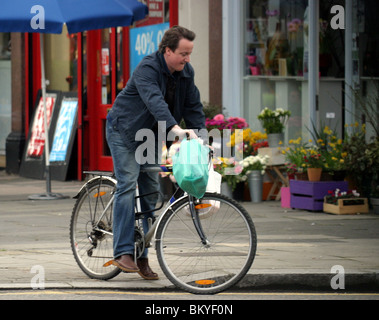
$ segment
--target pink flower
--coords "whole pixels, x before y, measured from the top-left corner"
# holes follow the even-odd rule
[[[213,118],[213,119],[217,121],[223,121],[225,118],[223,114],[219,114],[217,115]]]
[[[239,165],[235,167],[234,171],[237,175],[241,173],[243,171],[243,167]]]

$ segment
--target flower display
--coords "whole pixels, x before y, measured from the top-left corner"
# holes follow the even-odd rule
[[[324,158],[320,151],[316,146],[311,146],[313,147],[307,148],[305,149],[304,162],[306,168],[323,168],[324,166]]]
[[[345,160],[347,156],[347,152],[343,151],[344,144],[344,140],[337,138],[337,133],[333,130],[326,126],[319,132],[315,131],[314,135],[315,144],[319,149],[323,156],[324,160],[324,164],[323,168],[327,171],[338,171],[346,169]]]
[[[229,142],[228,146],[235,147],[239,151],[243,149],[243,157],[247,157],[251,155],[258,155],[258,149],[268,147],[268,142],[264,140],[268,139],[267,138],[267,134],[260,132],[254,132],[249,128],[243,130],[243,137],[236,137],[236,132],[232,133],[230,144]],[[238,142],[241,141],[236,147],[236,141]]]
[[[335,189],[337,190],[332,190],[328,191],[328,195],[325,198],[326,202],[330,204],[337,205],[339,199],[356,199],[360,198],[360,194],[355,190],[350,191],[346,192],[339,190],[341,189]],[[350,205],[359,204],[361,204],[361,200],[359,200],[359,203],[350,202]]]
[[[248,128],[248,124],[244,118],[236,117],[232,117],[224,118],[226,117],[222,114],[218,114],[211,119],[209,118],[206,119],[206,127],[208,131],[212,130],[213,129],[217,129],[221,131],[225,129],[228,129],[233,131],[236,129],[243,129]]]
[[[262,174],[264,174],[269,161],[270,157],[266,155],[265,156],[259,155],[255,155],[257,156],[250,156],[241,161],[240,164],[243,167],[242,174],[245,177],[253,171],[257,170],[262,172]]]
[[[221,174],[222,178],[222,182],[226,182],[234,191],[239,182],[243,181],[242,178],[241,174],[243,170],[243,168],[234,158],[230,158],[218,157],[214,159],[213,158],[213,162],[214,170],[220,174]]]
[[[279,147],[279,149],[284,156],[285,154],[286,164],[287,168],[290,173],[302,172],[306,167],[305,163],[304,158],[307,154],[306,148],[306,144],[303,143],[301,137],[297,138],[299,139],[293,140],[291,139],[289,142],[289,146],[285,148],[281,147]]]
[[[286,111],[280,108],[279,108],[275,110],[274,111],[267,108],[264,108],[260,114],[259,113],[258,118],[261,122],[261,123],[267,134],[278,133],[282,133],[286,124],[288,120],[291,115],[291,111]]]

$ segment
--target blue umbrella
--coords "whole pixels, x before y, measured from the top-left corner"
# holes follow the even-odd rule
[[[148,11],[147,6],[135,0],[8,0],[1,3],[0,16],[0,32],[28,32],[51,33],[61,33],[63,24],[66,24],[69,33],[75,33],[87,30],[101,29],[105,28],[121,26],[129,26],[135,21],[145,18]]]
[[[57,33],[61,33],[65,23],[69,33],[75,33],[90,30],[108,28],[122,26],[128,26],[139,20],[145,18],[148,12],[147,6],[136,0],[8,0],[2,2],[0,10],[0,32]],[[31,196],[30,199],[42,199],[47,200],[59,198],[59,195],[51,193],[50,178],[49,143],[48,138],[48,134],[46,131],[45,136],[45,156],[47,188],[47,193],[43,195]],[[44,127],[47,132],[46,105],[46,83],[44,66],[43,45],[43,37],[40,38],[41,54],[42,95],[44,107]]]

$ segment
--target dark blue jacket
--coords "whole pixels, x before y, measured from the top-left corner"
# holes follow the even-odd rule
[[[135,140],[135,136],[138,130],[143,129],[152,129],[157,126],[157,121],[165,121],[167,133],[171,127],[172,127],[184,119],[188,129],[201,129],[205,128],[205,118],[199,92],[194,82],[194,71],[191,65],[187,63],[184,69],[179,73],[176,88],[176,98],[173,117],[165,100],[166,87],[168,76],[172,76],[169,72],[166,63],[162,54],[158,51],[145,57],[137,67],[128,82],[125,88],[119,93],[107,118],[117,130],[121,133],[126,145],[130,149],[135,150],[141,142]]]

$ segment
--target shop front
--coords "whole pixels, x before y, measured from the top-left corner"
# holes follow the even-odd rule
[[[149,8],[149,16],[145,19],[137,22],[131,27],[124,27],[96,30],[70,35],[65,30],[59,35],[46,35],[44,45],[46,72],[46,78],[49,82],[47,88],[48,92],[57,93],[62,96],[73,96],[77,98],[77,105],[76,130],[73,131],[76,136],[68,166],[69,171],[67,176],[76,179],[83,179],[83,170],[113,171],[112,160],[105,136],[105,127],[106,117],[117,95],[124,87],[128,80],[137,60],[156,50],[164,31],[171,25],[177,24],[178,14],[178,0],[145,0],[144,2]],[[25,61],[25,131],[27,136],[32,123],[41,81],[40,64],[38,60],[39,54],[39,34],[25,34],[25,45],[24,49]]]
[[[223,99],[226,110],[231,114],[245,117],[252,128],[256,130],[263,130],[256,116],[266,107],[273,109],[280,108],[291,111],[292,116],[286,130],[286,140],[302,137],[308,140],[314,124],[316,128],[322,123],[336,129],[339,135],[343,135],[344,125],[362,120],[357,99],[366,99],[377,92],[376,88],[379,74],[377,65],[372,58],[379,54],[379,39],[375,31],[378,27],[378,21],[373,13],[378,11],[379,6],[375,1],[365,0],[296,0],[245,0],[231,5],[230,1],[223,0],[224,24],[224,65]]]

